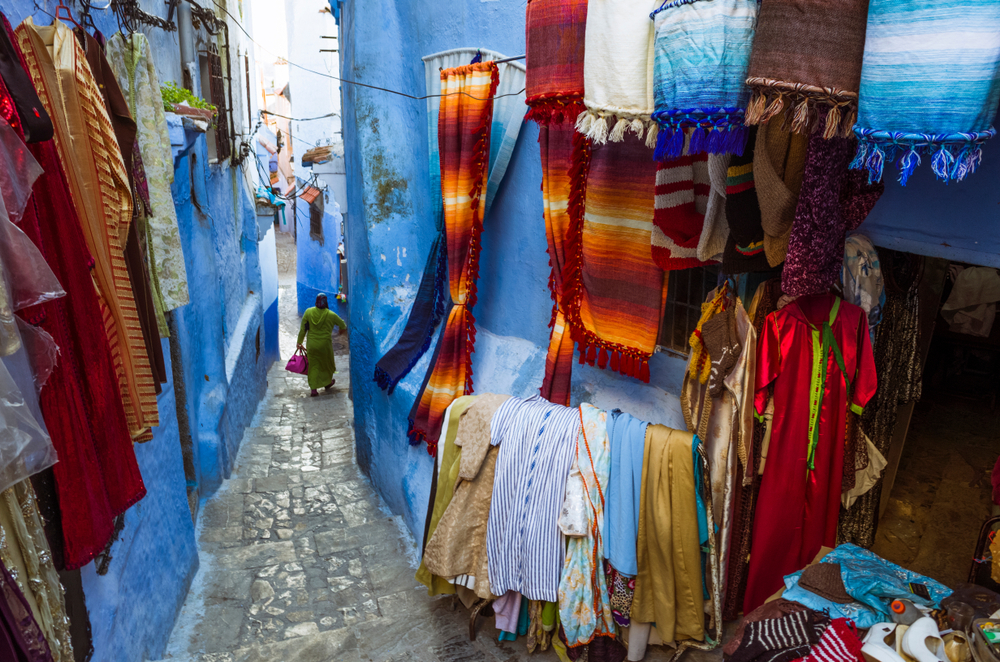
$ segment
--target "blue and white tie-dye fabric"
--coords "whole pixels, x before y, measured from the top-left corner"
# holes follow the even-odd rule
[[[995,0],[870,0],[861,84],[858,120],[854,130],[860,142],[852,168],[868,171],[870,182],[881,179],[886,161],[898,161],[901,183],[905,183],[924,156],[929,156],[934,174],[941,180],[961,180],[975,171],[981,159],[981,144],[997,133],[992,125],[1000,99],[1000,3]]]
[[[693,129],[688,153],[742,154],[747,135],[743,120],[749,96],[746,79],[759,5],[758,0],[667,0],[651,15],[655,29],[654,97],[655,109],[653,116],[660,128],[655,156],[659,160],[670,160],[681,156],[684,145],[684,129]]]

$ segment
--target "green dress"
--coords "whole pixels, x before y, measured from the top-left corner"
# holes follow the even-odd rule
[[[345,330],[348,326],[337,314],[330,310],[311,307],[305,311],[303,315],[297,344],[301,345],[305,338],[308,361],[308,381],[310,389],[318,389],[328,386],[331,382],[336,368],[332,340],[332,334],[335,326]]]

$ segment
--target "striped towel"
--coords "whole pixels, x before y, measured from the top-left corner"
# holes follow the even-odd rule
[[[659,163],[656,176],[654,217],[651,238],[653,259],[659,267],[665,271],[690,268],[706,264],[697,258],[697,249],[701,238],[710,192],[707,154],[702,153],[694,156],[686,155],[665,163]]]
[[[655,106],[653,117],[660,127],[655,157],[661,161],[681,156],[685,130],[693,128],[689,153],[742,153],[746,139],[746,130],[743,123],[744,111],[749,98],[749,90],[745,83],[759,4],[757,0],[669,0],[653,13],[655,32],[654,94]]]
[[[861,98],[858,121],[854,130],[860,142],[852,168],[868,171],[870,181],[881,180],[885,163],[896,159],[904,186],[924,155],[930,156],[932,172],[942,181],[961,180],[975,171],[981,160],[981,145],[997,133],[992,125],[1000,100],[1000,1],[986,0],[871,0],[861,79]]]
[[[530,109],[527,118],[542,124],[553,122],[572,121],[584,110],[584,49],[588,0],[529,0],[526,9],[526,102]]]
[[[570,207],[571,219],[569,256],[563,278],[564,288],[563,303],[573,336],[580,348],[580,360],[649,382],[648,361],[656,347],[660,323],[665,305],[667,278],[653,260],[650,249],[654,210],[654,194],[657,164],[652,158],[652,148],[645,146],[640,138],[629,133],[622,142],[608,142],[604,146],[581,150],[574,165]]]
[[[411,411],[409,434],[411,445],[426,439],[429,454],[435,455],[444,413],[454,399],[473,391],[471,360],[475,339],[475,320],[471,311],[476,302],[480,235],[486,200],[485,193],[494,95],[498,84],[498,68],[494,62],[484,62],[440,71],[442,92],[438,131],[449,287],[452,304],[443,334],[424,386]]]

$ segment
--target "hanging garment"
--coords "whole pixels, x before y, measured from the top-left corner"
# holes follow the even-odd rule
[[[588,0],[584,61],[584,103],[586,110],[577,117],[576,128],[598,146],[608,142],[622,142],[627,131],[639,140],[645,136],[645,146],[652,148],[656,146],[657,128],[651,117],[654,107],[653,85],[654,57],[653,47],[654,31],[649,16],[661,0]]]
[[[638,572],[636,550],[642,489],[642,473],[647,423],[617,409],[609,413],[607,421],[608,436],[610,448],[610,477],[607,485],[604,529],[605,535],[604,545],[606,557],[615,571],[630,578],[634,578]]]
[[[855,132],[859,139],[857,155],[850,167],[867,171],[870,182],[881,180],[885,164],[897,161],[903,186],[925,155],[930,157],[931,169],[940,181],[961,180],[975,171],[981,159],[981,145],[997,133],[992,125],[1000,102],[1000,4],[986,0],[952,0],[946,3],[929,0],[871,0],[861,80],[861,101]]]
[[[690,154],[709,153],[742,153],[747,135],[743,119],[749,95],[746,78],[759,4],[753,0],[704,0],[691,2],[663,2],[652,14],[655,29],[654,108],[653,117],[660,126],[656,151],[657,160],[668,160],[681,156],[686,132],[690,135]]]
[[[54,662],[72,662],[74,658],[69,629],[70,625],[66,610],[63,587],[54,566],[49,546],[46,540],[35,497],[30,481],[25,480],[0,494],[0,525],[7,536],[0,536],[0,560],[9,570],[26,599],[50,649]]]
[[[40,100],[28,74],[25,70],[20,54],[15,45],[15,38],[11,29],[0,30],[0,75],[6,86],[4,117],[15,114],[19,119],[18,130],[27,144],[47,141],[52,139],[54,130],[53,124]],[[3,17],[4,27],[9,28],[9,22]]]
[[[398,340],[378,361],[375,368],[374,381],[391,395],[399,381],[408,374],[430,346],[434,336],[434,332],[444,314],[445,302],[444,284],[446,271],[446,252],[441,248],[442,240],[439,234],[432,243],[431,247],[416,296],[414,300],[405,326]]]
[[[722,260],[722,271],[727,274],[768,271],[770,267],[765,253],[761,211],[756,190],[754,157],[758,130],[751,127],[744,155],[731,155],[727,172],[726,193],[726,218],[730,229]]]
[[[19,225],[41,251],[68,295],[18,312],[21,317],[49,333],[60,349],[60,360],[40,395],[40,407],[60,460],[53,468],[59,505],[46,518],[61,535],[53,537],[53,557],[70,570],[81,567],[103,550],[113,531],[112,520],[146,495],[137,464],[97,295],[90,274],[91,262],[54,141],[32,144],[30,149],[44,171],[34,185],[33,194]],[[18,132],[21,125],[5,86],[0,84],[0,111]],[[10,39],[14,35],[3,17]]]
[[[697,249],[700,242],[711,192],[708,169],[708,159],[706,154],[691,156],[685,154],[670,161],[659,163],[657,167],[653,226],[651,236],[653,261],[665,271],[703,266],[703,262],[697,258]],[[715,205],[715,210],[720,209],[721,205]]]
[[[133,193],[133,221],[129,225],[124,254],[146,352],[149,359],[156,395],[162,391],[160,384],[168,381],[151,285],[138,238],[138,225],[143,204],[138,194],[134,174],[133,155],[135,151],[137,129],[135,121],[102,48],[96,38],[79,29],[76,33],[78,37],[83,34],[84,48],[87,60],[103,99],[128,176],[130,189]]]
[[[487,521],[491,511],[498,449],[491,445],[491,421],[498,409],[510,397],[505,395],[483,394],[476,399],[459,419],[455,443],[461,450],[457,467],[453,463],[451,472],[438,481],[451,481],[454,486],[453,495],[425,548],[423,564],[430,573],[448,580],[464,574],[475,578],[472,587],[478,597],[488,599],[497,597],[490,592],[487,547]]]
[[[472,310],[476,302],[480,237],[486,201],[483,192],[487,172],[493,97],[498,86],[498,69],[494,62],[486,62],[441,71],[442,91],[439,130],[442,193],[444,200],[445,239],[448,255],[449,286],[452,304],[436,355],[426,383],[411,412],[410,441],[427,440],[429,454],[435,455],[443,411],[456,397],[472,392],[471,354],[474,350],[475,322]]]
[[[435,479],[432,484],[429,512],[424,541],[424,548],[434,534],[445,511],[453,498],[455,485],[458,475],[459,460],[461,456],[461,448],[455,445],[459,421],[462,415],[475,400],[477,396],[462,396],[454,401],[445,411],[443,423],[443,443],[435,460]],[[423,558],[416,574],[416,579],[428,587],[428,595],[455,594],[455,587],[453,583],[432,574],[426,567],[426,563]]]
[[[107,57],[137,125],[136,137],[148,188],[151,216],[146,220],[149,229],[148,246],[152,291],[165,312],[189,303],[189,296],[185,263],[173,198],[170,187],[174,177],[173,159],[159,84],[148,40],[141,32],[135,32],[127,37],[118,32],[107,41]]]
[[[560,304],[565,290],[563,276],[569,257],[568,239],[571,221],[569,206],[571,190],[571,170],[574,160],[574,149],[585,149],[582,143],[586,140],[574,131],[571,124],[553,124],[539,126],[539,144],[541,153],[543,209],[551,270],[549,287],[553,302],[553,314],[550,323],[551,332],[541,395],[551,402],[569,407],[574,343],[567,322],[565,308]],[[533,0],[533,4],[544,4],[539,0]]]
[[[580,151],[573,172],[573,193],[570,200],[571,225],[569,235],[569,256],[563,278],[564,295],[562,303],[580,352],[580,360],[649,382],[649,359],[655,350],[667,294],[667,279],[652,258],[650,251],[657,163],[639,138],[629,134],[624,140]]]
[[[869,461],[866,467],[856,471],[855,485],[850,490],[843,492],[841,500],[842,505],[845,510],[850,509],[857,499],[868,492],[878,483],[887,464],[887,460],[878,450],[870,439],[864,434],[864,440]]]
[[[17,28],[18,43],[28,63],[28,69],[40,97],[56,124],[55,144],[64,163],[73,165],[66,172],[74,206],[80,219],[86,244],[95,262],[94,275],[106,313],[105,322],[132,437],[138,441],[150,438],[150,428],[159,424],[154,383],[139,324],[134,297],[125,266],[124,249],[132,216],[132,202],[127,175],[102,99],[82,50],[71,30],[58,21],[49,27],[36,26],[30,17]],[[51,109],[58,106],[64,111],[54,115]]]
[[[584,488],[585,508],[588,529],[585,537],[570,538],[567,543],[564,567],[559,585],[559,602],[560,618],[567,643],[571,647],[589,643],[594,637],[613,636],[616,630],[603,565],[607,532],[605,526],[605,507],[612,463],[608,433],[608,413],[588,404],[582,404],[578,410],[580,421],[580,433],[577,438],[576,455]]]
[[[795,296],[826,293],[838,281],[843,265],[845,235],[859,226],[877,202],[884,190],[882,182],[868,185],[855,173],[850,173],[847,169],[854,140],[841,138],[824,139],[818,133],[810,137],[802,185],[789,240],[787,256],[782,274],[782,288],[785,294]]]
[[[866,34],[869,0],[848,0],[836,3],[794,0],[770,0],[761,7],[754,39],[747,84],[753,92],[746,114],[746,123],[755,126],[783,113],[793,132],[807,134],[817,130],[826,138],[850,136],[858,112],[858,96]]]
[[[784,262],[802,181],[808,140],[806,136],[782,130],[780,122],[776,119],[759,125],[754,157],[754,176],[758,200],[761,212],[761,224],[764,231],[764,250],[769,266],[776,267]]]
[[[952,290],[948,298],[942,306],[941,315],[948,323],[950,331],[984,338],[990,336],[996,315],[996,302],[1000,300],[1000,275],[995,268],[985,267],[971,267],[960,270]]]
[[[751,612],[779,588],[783,576],[807,565],[823,546],[834,546],[840,502],[846,416],[849,407],[859,415],[876,390],[877,382],[866,317],[861,309],[830,294],[798,298],[768,318],[759,344],[755,385],[755,407],[758,414],[764,413],[769,385],[774,384],[775,410],[767,468],[762,478],[755,518],[744,612]],[[809,398],[801,396],[808,389]]]
[[[843,267],[841,274],[841,282],[844,300],[862,308],[867,315],[870,332],[874,333],[875,328],[881,320],[883,307],[885,303],[884,283],[877,251],[869,238],[860,234],[853,234],[846,238]]]
[[[538,395],[526,400],[510,397],[494,414],[491,424],[491,445],[500,447],[487,527],[487,542],[490,589],[497,596],[513,589],[531,600],[556,601],[566,552],[565,544],[557,523],[566,483],[580,431],[580,415],[578,410],[548,403]]]
[[[655,623],[657,631],[664,642],[686,639],[704,640],[704,604],[692,446],[693,434],[650,424],[647,431],[637,548],[639,570],[631,612],[633,626],[637,623]]]
[[[526,7],[526,83],[527,103],[530,108],[526,119],[534,120],[540,125],[574,122],[577,116],[584,111],[584,50],[588,0],[529,0]]]
[[[43,632],[33,617],[27,601],[6,568],[0,563],[0,659],[16,662],[51,662],[53,658]]]
[[[726,217],[726,195],[727,173],[731,155],[708,154],[708,172],[710,187],[710,192],[702,231],[698,243],[696,255],[698,260],[702,262],[720,262],[728,240],[729,230],[728,221]]]

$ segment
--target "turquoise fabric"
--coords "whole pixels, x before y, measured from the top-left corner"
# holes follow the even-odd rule
[[[606,490],[605,525],[605,557],[620,574],[633,578],[638,574],[636,549],[642,482],[642,475],[646,430],[649,424],[617,409],[608,414],[607,424],[611,458],[610,478]]]
[[[694,434],[692,442],[692,448],[695,484],[697,513],[699,536],[699,545],[701,549],[703,596],[707,601],[710,597],[708,588],[708,556],[709,552],[708,545],[709,529],[707,507],[703,497],[705,487],[702,460],[698,450],[702,443],[698,436]]]

